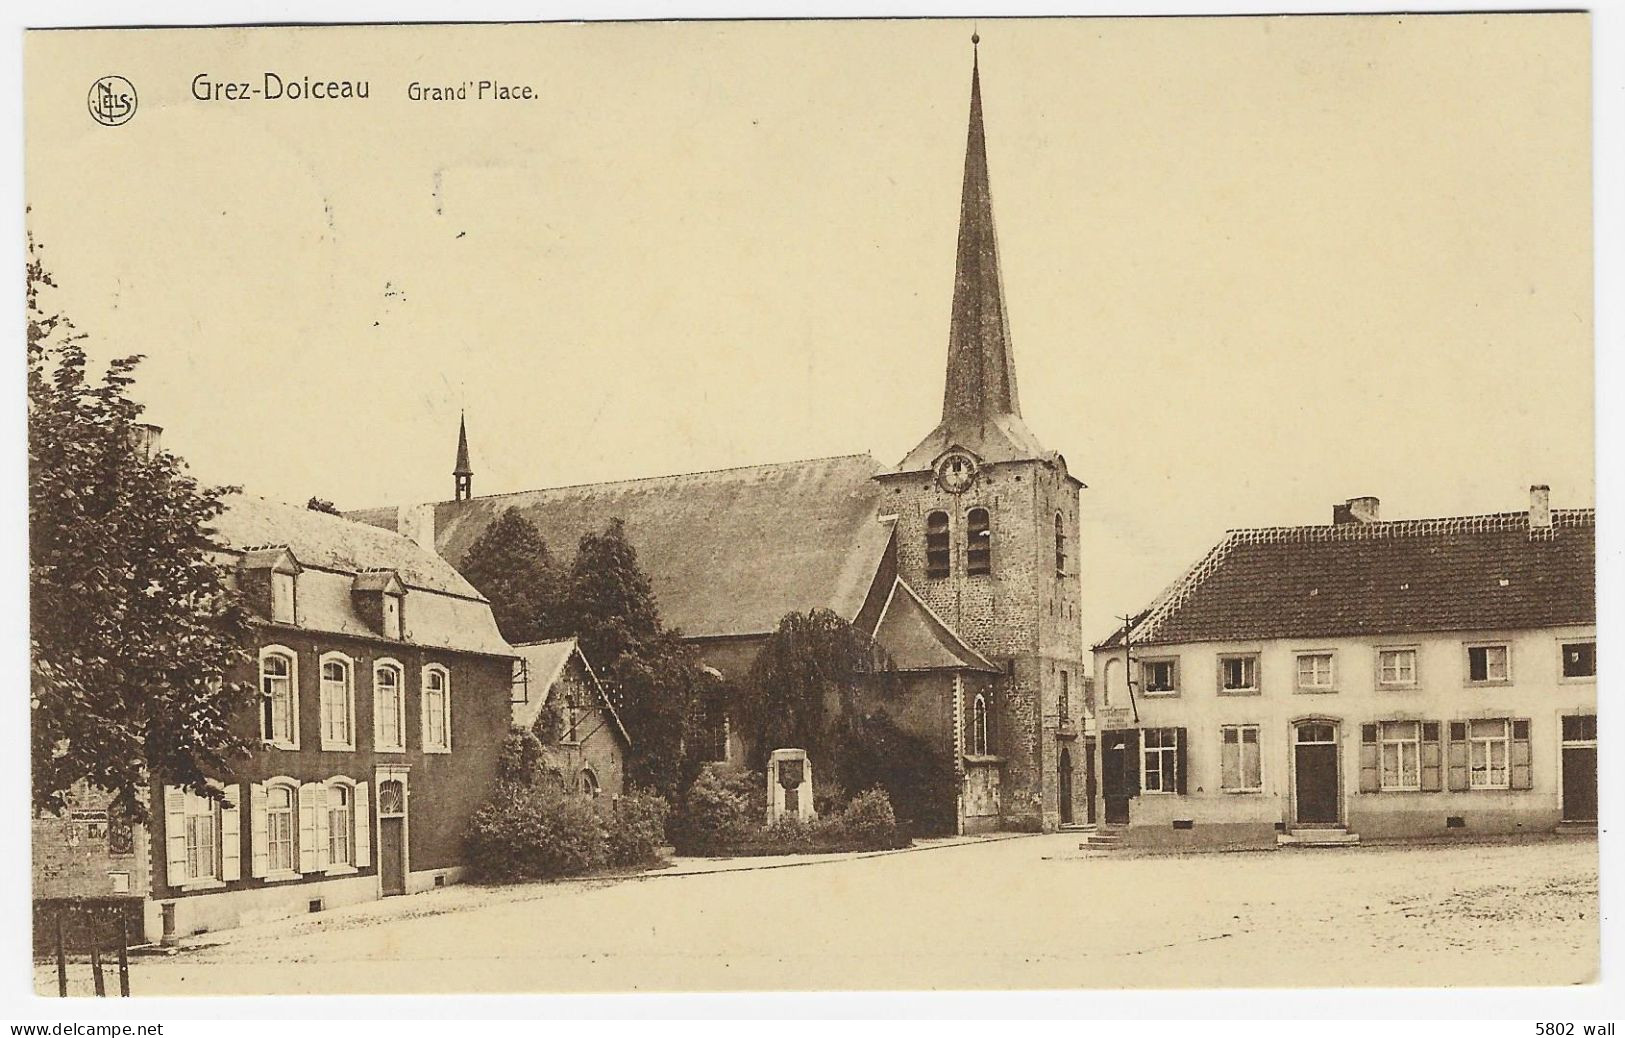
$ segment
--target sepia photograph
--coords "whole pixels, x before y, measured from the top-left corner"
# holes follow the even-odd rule
[[[1604,982],[1599,833],[1611,764],[1599,749],[1592,13],[1554,10],[1162,17],[950,17],[37,27],[20,33],[26,333],[27,747],[28,908],[33,1009],[70,1016],[91,999],[247,996],[357,996],[1352,989],[1589,988]]]

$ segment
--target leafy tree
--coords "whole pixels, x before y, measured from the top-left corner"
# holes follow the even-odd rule
[[[341,514],[334,502],[313,495],[308,501],[306,507],[309,510],[335,515]]]
[[[510,642],[525,643],[560,636],[558,620],[561,574],[539,529],[519,512],[510,508],[499,515],[470,547],[461,567],[462,574],[490,601],[500,630]]]
[[[851,708],[852,692],[861,675],[869,670],[869,648],[848,622],[830,610],[820,609],[804,613],[787,613],[750,668],[739,698],[739,720],[753,737],[751,766],[764,767],[768,753],[779,747],[804,747],[815,760],[827,760],[828,738],[832,719]]]
[[[247,751],[248,743],[232,723],[252,703],[253,685],[221,678],[249,660],[250,620],[210,557],[209,523],[221,512],[223,488],[201,487],[172,453],[147,451],[136,422],[143,408],[128,396],[139,357],[118,358],[93,378],[81,337],[68,319],[45,308],[42,290],[55,286],[32,239],[26,275],[29,502],[32,798],[35,809],[59,813],[72,786],[83,781],[114,794],[115,808],[138,822],[147,819],[145,788],[151,776],[211,796],[206,777],[224,772],[230,759]]]
[[[612,670],[621,657],[652,647],[664,631],[652,585],[638,563],[636,551],[626,536],[623,520],[613,517],[602,533],[586,533],[580,540],[569,577],[568,598],[562,622],[579,638],[584,655],[602,672]]]
[[[683,785],[695,775],[710,740],[697,735],[696,726],[719,712],[714,704],[719,692],[717,680],[703,671],[696,654],[677,631],[664,628],[650,581],[640,566],[621,519],[612,519],[602,532],[585,534],[579,543],[560,612],[559,627],[577,636],[583,652],[606,683],[633,742],[627,763],[628,781],[674,800]]]

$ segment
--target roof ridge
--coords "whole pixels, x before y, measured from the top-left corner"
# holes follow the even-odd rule
[[[841,461],[863,458],[878,463],[871,452],[865,451],[851,454],[815,457],[779,462],[758,463],[687,472],[635,477],[617,480],[594,481],[528,489],[473,497],[469,501],[491,501],[503,498],[539,493],[579,489],[589,487],[610,486],[705,476],[746,471],[752,469],[769,469],[811,464],[816,462]],[[453,500],[432,502],[436,504],[450,503],[455,504],[466,503]]]
[[[1233,528],[1226,531],[1226,536],[1245,540],[1302,538],[1307,539],[1328,539],[1416,533],[1443,533],[1528,527],[1528,511],[1514,511],[1471,515],[1306,525]],[[1583,526],[1595,521],[1595,508],[1552,509],[1553,526]]]

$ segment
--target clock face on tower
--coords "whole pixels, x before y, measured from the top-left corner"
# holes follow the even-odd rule
[[[956,494],[963,493],[975,483],[978,473],[976,461],[972,456],[962,451],[952,451],[942,457],[936,466],[936,477],[939,484],[946,491]]]

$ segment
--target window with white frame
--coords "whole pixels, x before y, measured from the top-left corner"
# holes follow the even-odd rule
[[[1228,791],[1254,792],[1262,789],[1261,758],[1259,734],[1260,730],[1258,725],[1228,725],[1221,727],[1221,788]]]
[[[422,709],[422,729],[423,749],[427,752],[448,752],[450,748],[450,698],[451,694],[448,670],[438,665],[431,665],[423,670]]]
[[[1509,789],[1510,723],[1507,719],[1471,720],[1468,724],[1469,763],[1469,787],[1475,789]]]
[[[1417,684],[1417,650],[1413,647],[1379,648],[1377,656],[1377,679],[1380,686],[1386,688],[1414,688]]]
[[[1335,687],[1334,664],[1333,654],[1329,652],[1306,652],[1296,654],[1297,689],[1307,691],[1330,691]]]
[[[1469,684],[1496,684],[1510,682],[1510,646],[1504,643],[1493,643],[1467,646],[1467,680]]]
[[[293,787],[281,784],[268,786],[266,790],[266,831],[267,867],[272,874],[295,872],[297,860],[296,852],[297,810],[296,795]]]
[[[989,731],[987,703],[983,695],[979,694],[974,697],[972,709],[971,742],[970,753],[974,755],[987,755],[990,751]]]
[[[332,782],[327,789],[326,803],[328,816],[328,861],[330,868],[354,865],[354,790],[350,785],[340,782]]]
[[[1222,655],[1219,660],[1220,680],[1220,692],[1233,694],[1258,692],[1259,688],[1258,677],[1258,655],[1253,653]]]
[[[1178,692],[1178,662],[1176,658],[1142,659],[1141,665],[1142,691],[1147,695],[1170,695]]]
[[[1173,793],[1178,791],[1179,730],[1175,728],[1148,728],[1143,731],[1142,752],[1143,764],[1142,791],[1149,793]]]
[[[382,751],[401,751],[405,749],[405,715],[403,670],[397,662],[385,659],[374,663],[374,679],[375,749]]]
[[[272,608],[271,618],[275,623],[296,624],[296,577],[294,573],[273,570],[271,574]]]
[[[354,749],[354,709],[352,665],[348,657],[338,653],[328,653],[321,658],[320,685],[321,740],[323,749]]]
[[[1562,664],[1562,676],[1567,679],[1592,678],[1596,677],[1596,644],[1594,640],[1565,642],[1561,644]]]
[[[276,645],[261,650],[260,669],[261,694],[260,709],[261,739],[281,747],[298,749],[296,658],[292,652]]]
[[[1386,721],[1379,724],[1379,760],[1380,790],[1385,791],[1420,791],[1420,766],[1421,724],[1417,721]]]
[[[220,851],[219,803],[211,798],[189,792],[185,794],[184,822],[185,832],[186,876],[188,881],[202,881],[218,879],[220,875]]]

